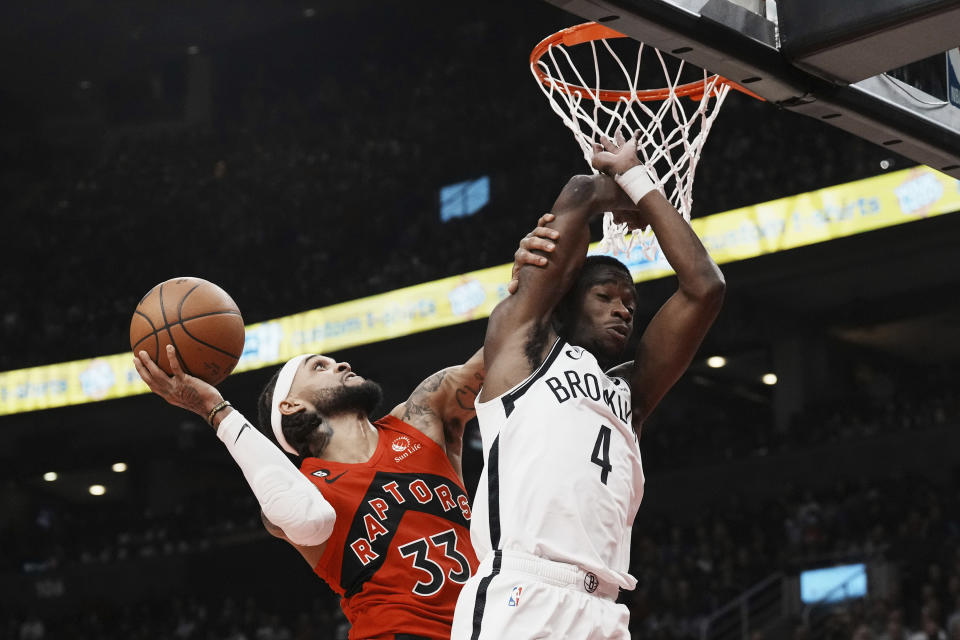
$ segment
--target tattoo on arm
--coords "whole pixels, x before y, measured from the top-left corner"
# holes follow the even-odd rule
[[[458,406],[461,410],[473,412],[475,409],[474,403],[481,387],[482,387],[484,376],[479,373],[474,373],[474,380],[469,383],[466,382],[456,389],[455,395]]]
[[[431,393],[436,391],[441,385],[447,374],[447,370],[442,370],[433,375],[428,378],[420,385],[419,390],[425,393]]]
[[[401,419],[408,422],[419,417],[430,416],[436,416],[435,411],[429,406],[430,395],[439,389],[447,374],[446,370],[436,373],[425,380],[415,389],[406,403],[404,413]]]
[[[202,404],[200,394],[194,387],[185,387],[181,396],[181,400],[186,407],[195,412],[203,413],[207,409]]]
[[[412,419],[425,416],[431,416],[436,414],[429,405],[424,402],[420,402],[412,395],[406,404],[404,413],[401,419],[408,422]]]

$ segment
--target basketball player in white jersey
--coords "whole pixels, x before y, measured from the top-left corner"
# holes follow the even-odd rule
[[[546,269],[520,268],[518,293],[498,304],[490,318],[484,346],[487,376],[476,405],[486,462],[474,503],[471,537],[481,565],[459,595],[452,633],[453,640],[476,640],[550,638],[577,640],[629,639],[627,607],[615,603],[620,589],[633,590],[637,580],[628,573],[632,524],[643,494],[644,480],[639,449],[640,434],[645,419],[688,366],[721,307],[725,286],[722,275],[691,228],[657,189],[636,155],[636,141],[619,138],[596,147],[592,164],[604,174],[572,178],[551,208],[561,237]],[[635,228],[651,224],[664,254],[676,272],[679,286],[643,331],[633,362],[609,369],[621,357],[634,329],[635,288],[627,267],[609,257],[584,258],[589,240],[588,220],[608,209]]]

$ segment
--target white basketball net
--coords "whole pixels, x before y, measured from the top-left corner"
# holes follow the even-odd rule
[[[598,142],[601,135],[612,139],[618,131],[627,140],[639,129],[638,154],[654,175],[659,174],[660,189],[686,220],[690,220],[695,169],[712,124],[729,89],[719,78],[703,71],[704,90],[702,99],[697,100],[675,94],[685,65],[681,60],[675,74],[671,73],[662,53],[654,47],[630,40],[637,48],[635,68],[632,75],[605,38],[588,42],[593,54],[594,85],[586,83],[564,44],[553,44],[531,67],[538,84],[554,110],[573,133],[590,167],[593,142]],[[632,249],[639,248],[648,260],[655,260],[659,249],[651,228],[629,230],[626,224],[614,224],[612,213],[606,212],[603,223],[604,236],[600,249],[604,253],[623,253],[629,258]],[[669,92],[665,99],[658,101],[641,101],[638,96],[638,82],[645,51],[647,59],[655,56],[664,75]],[[600,55],[605,50],[622,73],[630,97],[621,97],[615,102],[605,103],[600,98]],[[536,68],[546,76],[543,81],[537,77]]]

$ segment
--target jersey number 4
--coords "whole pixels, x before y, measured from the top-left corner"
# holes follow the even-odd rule
[[[611,428],[605,425],[601,425],[593,450],[591,458],[591,462],[597,465],[601,468],[601,482],[605,485],[607,484],[608,476],[612,468],[609,459],[609,453],[611,437]]]
[[[458,571],[452,569],[445,573],[443,567],[429,558],[429,545],[426,537],[415,540],[402,546],[398,550],[403,558],[413,557],[413,566],[429,576],[429,581],[419,580],[413,589],[414,593],[421,596],[432,596],[441,590],[446,579],[463,585],[470,578],[471,572],[468,560],[456,548],[457,538],[455,530],[451,529],[429,537],[429,541],[436,547],[442,547],[442,552],[445,557],[456,562],[459,567]]]

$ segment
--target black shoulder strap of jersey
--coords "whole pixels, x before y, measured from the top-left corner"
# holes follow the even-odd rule
[[[549,369],[560,353],[565,342],[559,336],[545,359],[534,373],[520,386],[503,396],[502,400],[506,417],[510,416],[514,408],[515,402],[525,394],[535,382],[541,378]]]

